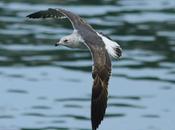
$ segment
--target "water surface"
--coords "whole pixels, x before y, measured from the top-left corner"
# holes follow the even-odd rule
[[[24,17],[35,11],[50,8],[64,8],[74,12],[80,15],[88,21],[97,31],[105,33],[118,42],[123,47],[123,55],[121,59],[117,61],[113,59],[113,65],[112,76],[109,85],[109,95],[108,106],[105,119],[98,129],[103,130],[174,130],[175,112],[175,107],[174,103],[175,99],[175,19],[175,0],[156,0],[152,1],[146,0],[78,0],[63,1],[47,0],[42,1],[26,0],[0,0],[0,86],[0,130],[91,130],[90,117],[90,104],[92,80],[91,75],[91,67],[92,63],[90,53],[83,50],[73,50],[63,47],[54,47],[54,43],[63,36],[72,33],[72,28],[69,21],[49,20],[30,20]]]

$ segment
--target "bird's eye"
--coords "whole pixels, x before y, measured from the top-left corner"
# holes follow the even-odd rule
[[[65,38],[64,42],[68,42],[67,38],[66,40]]]

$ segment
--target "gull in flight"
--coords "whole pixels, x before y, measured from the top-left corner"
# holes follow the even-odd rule
[[[100,33],[96,31],[87,23],[79,16],[69,11],[62,9],[53,9],[49,8],[48,10],[44,10],[33,13],[27,16],[29,18],[55,18],[60,19],[67,18],[71,23],[73,27],[73,33],[60,39],[55,45],[61,45],[66,46],[70,48],[88,48],[91,53],[92,58],[94,63],[92,69],[92,76],[94,80],[93,83],[91,101],[91,118],[92,130],[96,130],[99,126],[104,117],[107,106],[108,88],[108,82],[110,77],[111,71],[111,60],[109,55],[117,59],[121,56],[122,52],[120,45],[102,33]]]

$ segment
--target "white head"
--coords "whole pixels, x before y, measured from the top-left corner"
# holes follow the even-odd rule
[[[63,37],[54,45],[56,46],[61,45],[69,47],[71,47],[71,46],[75,41],[74,37],[71,36],[73,35],[70,35]]]
[[[61,45],[71,48],[80,48],[84,47],[84,44],[82,44],[83,40],[79,34],[78,35],[77,31],[74,31],[73,33],[60,39],[61,40],[54,45],[56,46]]]

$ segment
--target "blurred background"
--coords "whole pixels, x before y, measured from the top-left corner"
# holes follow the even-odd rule
[[[65,47],[54,47],[55,42],[63,36],[72,33],[72,27],[68,20],[29,20],[25,16],[33,12],[50,8],[62,8],[67,9],[81,16],[98,31],[102,31],[120,44],[123,49],[123,57],[119,60],[113,60],[113,65],[112,76],[109,85],[109,95],[108,106],[105,119],[100,125],[99,130],[175,130],[175,112],[175,0],[41,0],[1,0],[0,3],[0,130],[91,130],[90,117],[90,102],[92,85],[91,68],[92,63],[90,55],[88,51],[76,50],[69,49]]]

